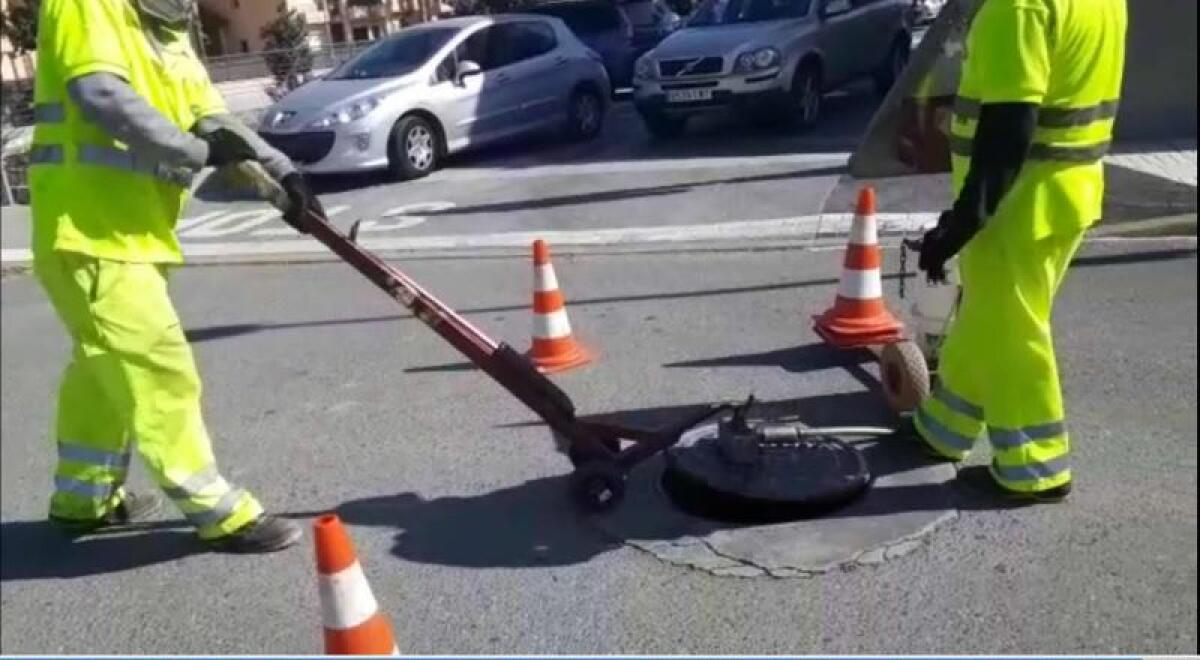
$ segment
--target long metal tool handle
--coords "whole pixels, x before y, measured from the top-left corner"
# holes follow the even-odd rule
[[[500,345],[405,274],[354,242],[330,223],[327,219],[309,210],[306,227],[315,238],[411,311],[421,320],[437,332],[479,366],[484,367],[480,360],[490,356]],[[238,170],[250,181],[259,196],[284,212],[290,207],[290,199],[286,192],[257,162],[245,161],[237,165]]]

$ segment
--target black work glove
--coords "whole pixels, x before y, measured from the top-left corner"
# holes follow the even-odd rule
[[[325,211],[306,180],[300,172],[292,172],[282,179],[281,184],[289,199],[289,207],[283,214],[283,219],[291,226],[302,234],[308,234],[309,213],[314,213],[321,218],[325,219]]]
[[[237,162],[252,160],[256,160],[257,154],[248,142],[235,132],[227,128],[219,128],[199,136],[209,145],[209,153],[206,166],[218,167]]]
[[[978,231],[979,222],[963,217],[952,210],[942,212],[936,226],[924,234],[921,242],[918,266],[925,273],[931,282],[940,283],[946,281],[945,263],[959,252]]]

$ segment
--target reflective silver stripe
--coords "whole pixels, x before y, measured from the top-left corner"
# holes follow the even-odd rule
[[[928,414],[923,409],[918,408],[916,413],[921,425],[933,435],[937,441],[948,447],[957,451],[967,452],[973,447],[973,440],[958,434],[946,427]]]
[[[169,166],[155,161],[146,161],[138,158],[134,152],[109,147],[93,145],[79,145],[78,156],[80,162],[88,164],[114,168],[151,176],[170,183],[184,187],[190,187],[195,174],[186,168]],[[62,145],[45,144],[32,146],[29,157],[31,164],[62,164],[65,159]]]
[[[231,515],[239,502],[246,493],[241,487],[229,490],[211,509],[199,512],[185,512],[185,516],[195,527],[204,527],[220,523]]]
[[[44,104],[35,104],[33,113],[35,122],[41,124],[60,123],[65,121],[65,107],[59,103],[46,103]]]
[[[1098,144],[1085,146],[1056,146],[1041,144],[1032,144],[1029,153],[1029,158],[1039,160],[1083,163],[1099,161],[1109,152],[1110,143],[1106,141]]]
[[[59,458],[63,460],[110,468],[127,468],[130,462],[130,456],[129,452],[121,453],[104,451],[76,444],[59,441],[57,445]]]
[[[994,446],[1005,449],[1016,448],[1037,440],[1049,440],[1066,433],[1066,428],[1064,423],[1060,421],[1017,429],[1005,429],[989,426],[988,431],[990,439]]]
[[[164,487],[164,491],[172,500],[185,500],[191,498],[200,497],[205,489],[220,481],[221,477],[215,465],[210,464],[190,476],[182,483],[174,487]]]
[[[1095,162],[1103,158],[1109,150],[1110,146],[1109,141],[1097,144],[1082,146],[1058,146],[1035,143],[1030,148],[1028,158],[1036,160],[1081,163]],[[958,136],[949,136],[949,148],[952,153],[959,156],[970,158],[972,153],[973,140]]]
[[[933,393],[934,398],[938,400],[952,410],[976,420],[983,420],[983,412],[982,408],[973,404],[940,386]]]
[[[1034,462],[1019,466],[1002,466],[993,461],[992,469],[1000,479],[1010,482],[1022,482],[1055,477],[1069,470],[1069,460],[1064,456],[1044,463]]]
[[[186,187],[190,185],[192,174],[184,169],[170,167],[155,161],[147,161],[139,158],[135,152],[97,145],[80,145],[78,154],[80,162],[126,170],[151,176]]]
[[[58,164],[64,162],[64,154],[61,145],[45,144],[31,145],[28,158],[30,164]]]
[[[1071,108],[1049,106],[1039,107],[1037,125],[1046,128],[1060,128],[1085,126],[1096,121],[1110,119],[1116,116],[1119,105],[1119,99],[1105,100],[1097,105]],[[964,119],[977,119],[981,111],[981,102],[976,99],[960,96],[955,98],[953,110],[955,116]]]
[[[1039,109],[1037,125],[1046,128],[1061,128],[1085,126],[1097,121],[1111,119],[1116,116],[1120,101],[1114,99],[1102,102],[1094,106],[1075,108],[1044,107]]]
[[[61,492],[67,492],[87,498],[103,500],[111,496],[113,489],[113,485],[108,483],[93,483],[56,475],[54,480],[56,489]]]

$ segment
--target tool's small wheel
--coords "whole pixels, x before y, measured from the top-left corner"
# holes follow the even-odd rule
[[[602,513],[616,508],[624,498],[626,483],[626,477],[614,463],[602,461],[590,461],[583,464],[573,473],[570,486],[572,499],[583,510],[590,513]]]
[[[927,364],[921,350],[914,342],[908,340],[889,344],[883,346],[880,355],[880,366],[883,389],[889,407],[896,413],[907,413],[913,411],[930,392],[930,376]]]

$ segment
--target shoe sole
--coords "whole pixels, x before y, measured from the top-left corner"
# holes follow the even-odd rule
[[[296,527],[293,532],[271,544],[248,547],[237,547],[227,540],[208,541],[209,546],[215,551],[233,554],[262,554],[280,551],[295,545],[303,536],[302,530]]]
[[[1068,499],[1070,491],[1056,496],[1049,496],[1037,493],[1030,493],[1007,490],[992,481],[985,485],[968,478],[955,480],[959,488],[975,495],[999,499],[1003,501],[1015,504],[1051,504],[1060,503]]]

